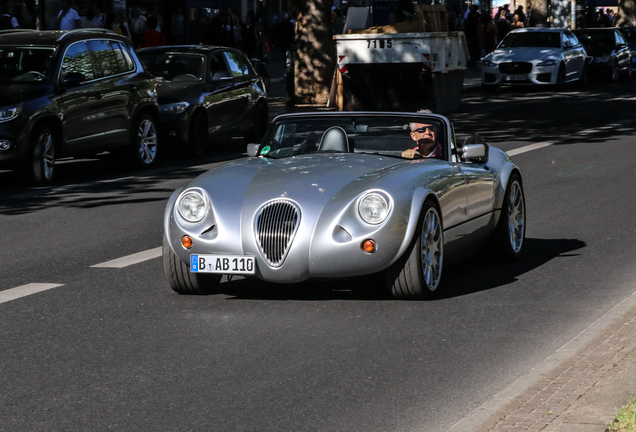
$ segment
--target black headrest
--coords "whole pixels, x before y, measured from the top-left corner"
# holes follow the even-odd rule
[[[322,137],[318,150],[320,152],[341,152],[346,153],[350,152],[349,141],[346,133],[344,129],[338,126],[333,126],[325,131]]]

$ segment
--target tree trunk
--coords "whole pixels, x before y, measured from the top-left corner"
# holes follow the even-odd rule
[[[532,27],[547,27],[547,0],[532,0],[529,2],[529,6],[531,9],[530,15],[528,18],[528,25]]]
[[[331,0],[297,0],[296,4],[298,13],[297,17],[294,77],[296,103],[326,103],[329,95],[330,86],[332,81],[335,63],[335,46],[332,38],[331,15]]]
[[[621,27],[634,26],[636,25],[636,0],[619,0],[618,5],[618,10],[619,18],[617,26]]]

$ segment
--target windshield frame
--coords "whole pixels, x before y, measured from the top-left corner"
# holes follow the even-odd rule
[[[497,47],[498,49],[505,48],[541,48],[558,49],[563,47],[562,36],[561,32],[547,31],[523,31],[519,32],[511,32],[507,34]],[[537,39],[544,35],[555,35],[558,41],[558,46],[538,45],[517,45],[510,45],[511,41],[515,39],[523,40],[524,39],[529,40],[533,38]]]
[[[205,82],[208,74],[208,60],[206,55],[201,53],[191,52],[165,51],[149,51],[145,52],[141,51],[142,52],[137,52],[137,56],[148,72],[155,76],[158,82],[167,82],[171,83],[176,82]],[[150,57],[155,57],[160,58],[169,56],[192,57],[202,59],[202,65],[201,76],[197,77],[197,80],[187,81],[173,80],[175,79],[166,80],[164,77],[156,75],[146,64],[146,59]],[[190,75],[197,76],[192,74]]]

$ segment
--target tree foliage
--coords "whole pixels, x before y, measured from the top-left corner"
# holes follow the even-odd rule
[[[636,0],[619,0],[618,5],[618,10],[619,18],[617,26],[621,27],[632,26],[636,25]]]

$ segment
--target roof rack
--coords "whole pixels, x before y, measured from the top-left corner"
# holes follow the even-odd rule
[[[35,32],[38,30],[32,29],[8,29],[4,30],[0,30],[0,34],[16,33],[23,32]]]
[[[79,29],[75,29],[66,31],[56,40],[60,41],[61,40],[66,36],[70,34],[83,33],[97,33],[116,34],[118,34],[109,29],[99,28],[83,28]]]

